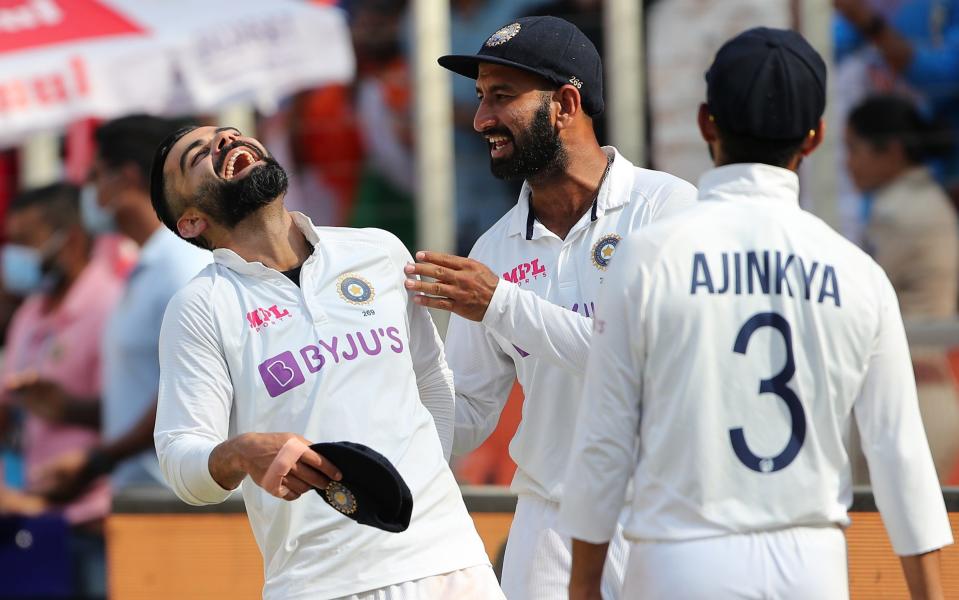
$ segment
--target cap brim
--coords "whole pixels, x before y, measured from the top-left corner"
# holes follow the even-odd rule
[[[481,55],[446,55],[440,57],[438,60],[439,65],[455,73],[475,80],[478,76],[478,71],[480,63],[488,63],[506,66],[528,72],[539,76],[549,80],[549,77],[538,71],[528,66],[509,60],[497,57]]]

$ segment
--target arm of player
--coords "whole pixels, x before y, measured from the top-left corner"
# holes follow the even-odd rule
[[[232,382],[212,321],[213,310],[196,289],[187,287],[171,300],[164,319],[159,341],[160,379],[154,439],[161,470],[167,482],[181,499],[193,506],[223,502],[248,474],[259,486],[287,441],[295,437],[305,444],[309,442],[291,433],[248,433],[229,438],[229,425],[233,396]],[[324,488],[330,478],[337,479],[340,475],[336,467],[312,451],[307,449],[282,475],[283,499],[293,500],[314,487]]]
[[[645,306],[641,253],[636,252],[635,245],[628,240],[620,244],[618,260],[611,267],[608,279],[601,291],[595,326],[574,440],[563,489],[578,491],[564,494],[559,517],[559,528],[580,543],[574,546],[570,592],[585,597],[598,592],[605,554],[597,547],[608,543],[614,533],[617,520],[622,509],[628,483],[636,468],[642,389],[642,378],[645,350],[644,330],[641,316]]]
[[[474,450],[492,433],[496,426],[516,376],[515,366],[511,358],[502,351],[496,342],[480,324],[452,315],[450,319],[446,340],[447,359],[454,374],[456,397],[453,455],[462,455]]]
[[[895,552],[902,557],[912,557],[932,551],[952,543],[952,537],[943,499],[921,419],[908,345],[895,293],[885,274],[875,265],[881,302],[877,333],[869,359],[866,375],[854,411],[870,473],[873,492]],[[904,568],[920,577],[930,570],[914,568],[916,560],[903,559]],[[932,589],[938,587],[940,582],[922,581]]]
[[[410,350],[420,398],[422,403],[432,415],[446,461],[450,459],[453,447],[454,429],[454,411],[455,395],[453,385],[453,374],[447,363],[442,342],[431,317],[426,307],[416,304],[411,297],[407,306],[407,314],[410,337]],[[392,259],[397,269],[397,276],[404,280],[403,267],[412,261],[412,257],[399,239],[390,234],[393,250]]]
[[[436,281],[409,280],[407,286],[410,290],[430,296],[418,295],[414,300],[422,305],[449,311],[469,320],[481,322],[487,328],[529,354],[553,362],[566,369],[582,373],[588,351],[592,320],[541,298],[532,292],[520,289],[517,285],[499,278],[486,265],[475,260],[434,252],[421,251],[416,254],[420,263],[406,266],[406,274],[428,277]]]

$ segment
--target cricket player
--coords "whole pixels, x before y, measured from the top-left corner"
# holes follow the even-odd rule
[[[895,294],[885,274],[873,260],[798,205],[798,165],[822,141],[827,67],[813,48],[796,32],[761,28],[747,31],[722,46],[707,74],[707,102],[701,106],[697,122],[717,166],[699,180],[700,203],[679,218],[658,222],[624,241],[600,296],[583,397],[566,486],[558,527],[574,538],[570,599],[598,598],[603,557],[616,525],[629,479],[634,488],[625,534],[631,545],[623,596],[632,599],[848,599],[846,546],[842,527],[848,526],[853,483],[845,443],[854,418],[859,428],[878,506],[914,598],[941,598],[938,549],[952,542],[947,514],[921,422],[907,342]]]
[[[591,120],[603,111],[602,66],[598,53],[581,31],[567,21],[553,17],[523,18],[493,33],[477,55],[441,57],[439,64],[475,80],[479,102],[473,126],[489,143],[492,174],[507,180],[525,180],[517,205],[478,240],[468,259],[427,252],[406,272],[434,278],[434,283],[409,279],[408,288],[431,295],[415,298],[423,305],[453,311],[447,338],[449,360],[455,376],[456,398],[455,454],[473,451],[493,430],[517,376],[525,394],[522,421],[509,450],[518,467],[511,487],[520,496],[506,547],[501,586],[510,600],[550,600],[565,596],[570,564],[570,539],[557,533],[555,527],[586,362],[595,300],[620,240],[633,230],[695,203],[694,186],[669,175],[635,167],[613,148],[598,145]],[[606,598],[617,598],[625,565],[626,544],[622,539],[609,558],[604,586]]]
[[[160,334],[160,383],[155,440],[163,476],[181,499],[195,505],[223,502],[241,482],[246,508],[265,565],[264,599],[482,599],[503,597],[449,467],[454,395],[442,345],[426,309],[411,303],[402,268],[412,259],[397,238],[383,231],[316,227],[303,215],[285,210],[286,173],[258,141],[230,128],[202,127],[178,131],[159,147],[151,176],[151,199],[162,222],[184,239],[213,250],[214,262],[171,299]],[[406,532],[390,533],[353,522],[313,493],[342,476],[336,465],[303,444],[342,440],[364,444],[389,459],[413,493],[412,519]]]

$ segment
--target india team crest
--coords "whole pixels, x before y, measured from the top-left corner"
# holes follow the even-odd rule
[[[355,274],[349,274],[342,275],[337,281],[337,291],[342,299],[351,304],[359,305],[366,304],[372,301],[375,294],[372,285],[365,279]]]
[[[617,245],[622,240],[621,236],[614,234],[608,234],[601,238],[593,247],[591,253],[592,262],[596,268],[602,271],[606,271],[615,252]]]
[[[485,45],[488,47],[492,47],[504,44],[517,35],[521,28],[521,23],[514,23],[498,30],[490,36]]]
[[[325,490],[326,499],[330,505],[340,512],[346,515],[353,514],[357,509],[357,503],[356,498],[350,489],[339,482],[331,481]]]

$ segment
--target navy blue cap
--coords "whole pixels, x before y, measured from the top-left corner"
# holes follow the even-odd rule
[[[310,448],[333,463],[340,470],[342,477],[340,481],[331,481],[325,490],[316,489],[317,493],[331,506],[344,515],[360,523],[394,533],[405,531],[409,526],[413,505],[412,495],[403,478],[388,459],[376,451],[362,444],[344,441],[312,444]]]
[[[763,140],[799,140],[816,128],[825,110],[827,72],[826,65],[819,53],[796,31],[766,28],[754,28],[739,34],[721,47],[705,76],[707,84],[707,105],[719,128],[727,132]]]
[[[557,86],[571,84],[579,90],[583,108],[588,115],[597,116],[604,111],[602,65],[600,56],[592,42],[575,25],[561,18],[549,16],[537,16],[518,19],[493,33],[475,55],[446,55],[437,59],[440,65],[456,73],[474,79],[478,77],[479,63],[490,63],[508,66],[539,75]]]

